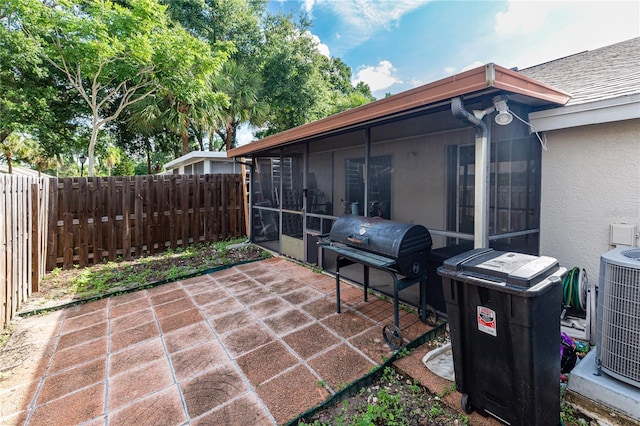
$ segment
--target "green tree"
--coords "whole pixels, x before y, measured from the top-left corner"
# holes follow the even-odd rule
[[[18,30],[17,16],[14,9],[8,3],[0,5],[0,144],[4,143],[7,138],[15,131],[25,130],[26,123],[35,118],[35,111],[38,106],[46,103],[46,98],[51,95],[50,91],[43,90],[43,93],[39,93],[39,84],[33,85],[34,81],[38,81],[47,71],[37,53],[37,48],[25,34]]]
[[[9,174],[13,174],[13,167],[14,163],[19,163],[23,159],[30,156],[33,149],[33,145],[30,140],[20,133],[13,132],[4,139],[2,146],[2,152],[0,152],[0,158],[4,158],[7,164]]]
[[[189,100],[198,96],[209,83],[212,73],[221,66],[227,55],[221,51],[214,54],[206,43],[192,36],[180,27],[170,23],[163,7],[154,0],[130,0],[127,8],[106,0],[73,1],[68,0],[52,6],[36,0],[7,0],[15,5],[21,19],[20,26],[31,39],[37,42],[43,57],[60,72],[67,82],[83,99],[88,110],[91,123],[91,132],[88,149],[88,166],[90,175],[94,175],[94,153],[99,133],[106,124],[117,119],[124,109],[143,100],[160,89],[172,94],[179,111],[183,111]]]
[[[265,122],[269,109],[268,104],[258,98],[261,91],[260,80],[254,75],[245,66],[234,61],[229,61],[223,68],[222,75],[218,83],[218,88],[229,97],[229,106],[222,109],[220,116],[221,125],[215,131],[224,143],[225,150],[228,151],[237,145],[236,135],[239,126],[245,122],[258,127]],[[210,134],[210,140],[215,138]]]
[[[74,120],[78,112],[78,97],[69,92],[64,80],[57,77],[55,71],[39,54],[38,45],[21,30],[19,10],[11,2],[1,2],[0,7],[0,151],[6,151],[7,138],[14,132],[19,132],[24,136],[34,139],[39,143],[38,154],[40,169],[50,162],[55,163],[64,149],[74,142],[74,134],[78,123]]]
[[[321,64],[321,70],[327,84],[332,89],[331,114],[336,113],[372,102],[376,100],[371,93],[369,86],[362,82],[360,82],[354,87],[351,82],[352,72],[349,66],[339,58],[330,58],[322,57]]]
[[[205,137],[209,140],[210,150],[216,143],[216,135],[220,137],[227,150],[235,146],[237,129],[242,124],[262,125],[266,118],[267,104],[260,99],[261,83],[259,54],[262,48],[263,38],[260,23],[266,10],[267,0],[165,0],[171,17],[198,36],[206,40],[213,46],[217,46],[221,43],[233,43],[234,49],[231,55],[232,60],[223,67],[213,86],[228,97],[228,104],[217,110],[201,105],[191,121],[191,132],[200,145],[203,150]]]
[[[316,43],[307,29],[310,23],[305,20],[296,23],[289,17],[278,15],[271,16],[266,20],[264,29],[266,41],[263,51],[264,59],[262,70],[262,76],[264,83],[264,99],[270,106],[270,113],[265,130],[260,132],[260,136],[268,136],[329,115],[331,111],[331,90],[327,85],[321,69],[322,56],[316,47]]]
[[[102,160],[104,164],[107,169],[107,175],[110,176],[112,171],[113,167],[120,163],[124,158],[127,158],[122,151],[118,148],[114,146],[108,147],[104,156]]]
[[[110,175],[119,176],[130,176],[135,174],[135,164],[134,160],[126,156],[122,156],[118,163],[115,164]]]

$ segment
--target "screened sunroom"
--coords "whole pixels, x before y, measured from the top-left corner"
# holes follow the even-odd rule
[[[429,281],[437,281],[437,285],[429,285],[430,304],[442,311],[440,280],[434,271],[446,258],[475,247],[488,247],[537,255],[539,250],[541,141],[526,121],[530,111],[567,102],[567,95],[507,69],[490,64],[482,67],[257,141],[230,151],[228,155],[251,159],[250,205],[250,238],[258,245],[329,271],[335,271],[335,256],[317,245],[322,235],[328,233],[335,219],[346,213],[425,225],[429,229],[433,242],[430,258]],[[359,283],[362,279],[362,267],[353,265],[341,270],[342,276]],[[505,112],[509,115],[498,124],[495,117]],[[452,107],[456,102],[463,115]],[[404,297],[411,304],[412,295]],[[496,108],[496,101],[505,102]]]

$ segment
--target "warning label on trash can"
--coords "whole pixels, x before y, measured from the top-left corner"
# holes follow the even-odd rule
[[[489,334],[493,336],[497,336],[496,323],[496,315],[495,311],[486,307],[481,306],[477,306],[477,314],[478,330],[485,333]]]

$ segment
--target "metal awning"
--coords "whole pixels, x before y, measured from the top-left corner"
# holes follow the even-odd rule
[[[512,101],[537,107],[545,105],[565,105],[570,98],[568,94],[517,72],[494,64],[490,63],[483,66],[415,88],[404,92],[303,125],[233,149],[226,153],[228,157],[250,156],[263,151],[325,135],[353,127],[361,126],[391,117],[398,117],[411,114],[422,109],[428,109],[441,104],[457,96],[461,96],[466,99],[498,93],[507,93]]]

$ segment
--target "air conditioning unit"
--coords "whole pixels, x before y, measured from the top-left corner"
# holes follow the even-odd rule
[[[619,247],[601,255],[598,295],[597,312],[596,360],[598,369],[610,376],[640,388],[640,248]]]

